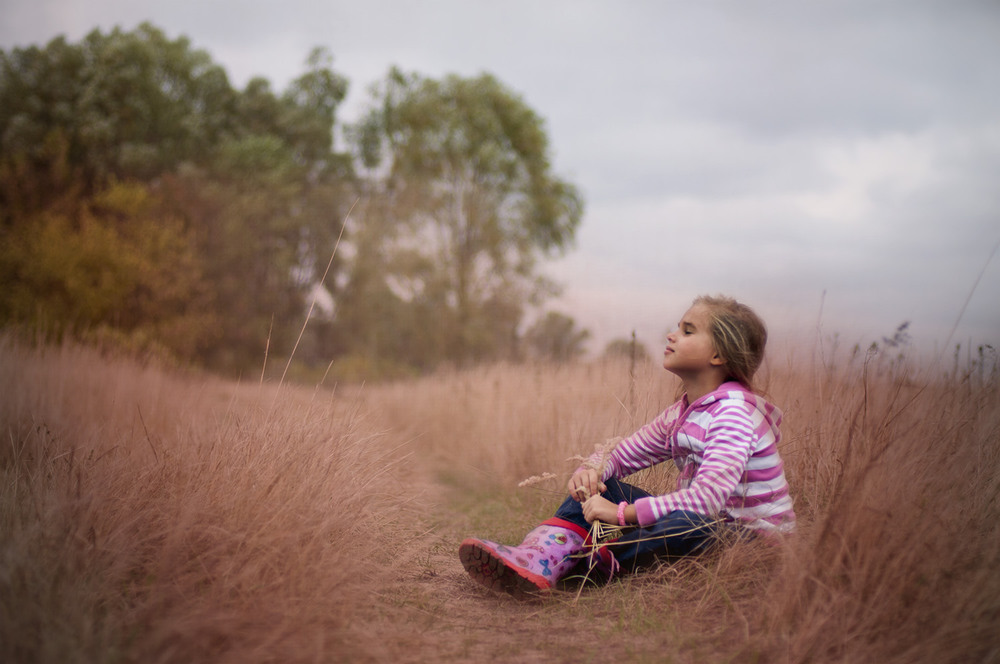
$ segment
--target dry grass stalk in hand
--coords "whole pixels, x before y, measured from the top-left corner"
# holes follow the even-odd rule
[[[603,443],[599,443],[595,445],[595,452],[588,457],[578,456],[569,457],[566,461],[580,461],[583,467],[595,470],[603,476],[607,461],[613,451],[623,439],[622,437],[615,437],[608,439]]]
[[[517,487],[522,487],[533,486],[549,480],[556,479],[556,474],[545,472],[540,475],[534,475],[519,482]]]

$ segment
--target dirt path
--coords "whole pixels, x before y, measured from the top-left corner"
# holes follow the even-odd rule
[[[417,662],[442,661],[542,662],[581,661],[567,656],[574,636],[580,629],[565,620],[559,635],[549,634],[557,628],[551,616],[552,607],[564,605],[565,599],[528,603],[493,594],[472,581],[463,569],[457,554],[458,544],[472,531],[471,519],[453,506],[460,501],[459,491],[434,480],[435,469],[425,463],[408,469],[416,479],[414,483],[415,506],[425,516],[418,517],[414,531],[419,534],[404,547],[406,559],[401,561],[392,580],[373,592],[369,626],[378,642],[371,661]]]
[[[426,467],[420,470],[419,503],[427,516],[419,518],[418,536],[406,547],[407,559],[400,562],[392,581],[373,593],[369,628],[378,644],[371,661],[418,662],[438,661],[447,662],[481,661],[535,663],[605,661],[612,652],[630,662],[707,661],[700,645],[691,642],[676,625],[659,629],[662,613],[650,612],[648,605],[659,603],[667,590],[660,582],[621,583],[599,589],[588,589],[581,593],[559,592],[539,602],[525,602],[494,594],[470,580],[456,553],[461,540],[472,533],[471,518],[453,506],[462,503],[461,491],[433,480],[434,468]],[[665,656],[664,645],[672,641],[672,652]]]

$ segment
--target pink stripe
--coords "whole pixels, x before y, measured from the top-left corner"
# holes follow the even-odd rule
[[[783,470],[781,464],[770,467],[754,470],[749,470],[744,473],[740,481],[744,484],[754,482],[774,480],[781,475]]]
[[[682,433],[699,441],[703,441],[707,433],[705,429],[697,423],[691,422],[686,422],[679,428],[678,433]]]
[[[758,458],[773,455],[777,453],[777,447],[775,443],[770,443],[767,447],[759,449],[753,455]]]
[[[631,446],[623,447],[621,456],[623,460],[629,468],[634,468],[642,465],[642,461],[645,456],[640,451],[634,450]]]

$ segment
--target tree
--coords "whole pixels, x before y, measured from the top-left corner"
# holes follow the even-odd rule
[[[300,162],[324,168],[329,167],[341,168],[350,162],[334,153],[333,130],[336,123],[336,111],[346,96],[349,82],[332,70],[333,56],[326,48],[315,47],[306,60],[307,72],[294,80],[283,95],[283,103],[288,110],[283,123],[284,133]]]
[[[16,280],[7,304],[0,308],[0,322],[32,322],[36,317],[22,302],[46,303],[52,295],[63,305],[44,307],[53,327],[70,330],[105,325],[137,330],[165,330],[152,308],[133,308],[125,319],[115,301],[131,288],[130,273],[110,250],[128,240],[127,255],[151,266],[146,274],[171,273],[180,255],[192,261],[191,271],[215,307],[214,344],[191,343],[184,346],[214,368],[237,372],[262,361],[270,329],[274,348],[289,352],[305,313],[304,295],[324,272],[351,197],[351,159],[333,150],[336,110],[346,94],[347,81],[331,70],[332,57],[320,48],[309,55],[306,72],[278,96],[264,79],[253,79],[241,93],[230,86],[225,72],[185,38],[169,39],[155,27],[145,23],[133,31],[90,32],[78,45],[59,38],[44,46],[0,53],[0,245],[23,245],[52,257],[65,250],[67,259],[28,264],[6,251],[0,275]],[[89,212],[94,198],[121,184],[142,188],[162,213],[123,214],[112,227]],[[154,243],[132,242],[140,230],[155,238],[160,230],[188,245],[183,252],[159,253]],[[47,249],[31,239],[48,236],[55,245]],[[73,285],[60,296],[59,284]]]
[[[176,338],[175,349],[215,369],[233,372],[259,367],[269,341],[271,357],[290,352],[303,322],[309,293],[324,274],[343,229],[345,241],[323,284],[334,296],[333,316],[310,327],[296,358],[326,362],[339,354],[357,365],[423,370],[449,360],[461,362],[517,356],[524,313],[556,290],[538,271],[540,260],[567,250],[579,223],[583,205],[573,186],[552,175],[542,119],[493,77],[427,79],[393,70],[375,95],[370,113],[350,131],[356,155],[335,150],[337,111],[346,94],[347,81],[332,70],[332,56],[321,48],[310,53],[304,74],[278,94],[264,78],[253,78],[242,91],[231,88],[225,71],[183,37],[171,40],[149,23],[131,31],[92,32],[76,45],[59,37],[45,46],[0,52],[0,278],[12,285],[0,300],[0,323],[30,323],[70,331],[110,327],[127,334]],[[341,229],[348,208],[361,199],[350,225]]]
[[[516,331],[527,305],[539,303],[553,288],[537,273],[538,259],[560,253],[572,243],[582,212],[582,201],[573,186],[551,174],[547,137],[541,119],[517,96],[489,75],[467,78],[452,75],[438,81],[392,70],[380,88],[375,89],[372,108],[362,122],[351,130],[355,146],[371,178],[368,194],[383,201],[377,208],[385,218],[375,223],[384,229],[383,240],[390,254],[381,277],[411,312],[423,315],[421,326],[438,336],[433,344],[460,362],[511,355],[515,351]]]
[[[585,353],[584,344],[590,337],[590,331],[578,329],[573,318],[557,312],[548,312],[527,331],[525,338],[529,353],[533,358],[561,362],[565,362],[577,359]]]
[[[55,133],[67,141],[68,160],[89,192],[100,189],[112,178],[148,180],[186,160],[198,160],[205,150],[233,131],[234,93],[222,68],[214,64],[206,52],[192,49],[186,37],[172,40],[146,22],[130,33],[116,28],[106,35],[95,29],[78,44],[70,44],[61,36],[42,48],[15,49],[0,56],[0,146],[5,157],[17,155],[25,165],[44,171],[46,164],[44,149]]]
[[[624,358],[636,362],[648,362],[651,356],[645,345],[637,341],[634,332],[631,338],[620,338],[614,339],[606,344],[603,355],[607,358]]]
[[[307,70],[278,97],[265,79],[253,78],[235,100],[233,125],[237,130],[212,145],[204,165],[180,169],[165,181],[192,224],[201,254],[207,257],[205,272],[227,310],[221,324],[223,342],[201,358],[210,366],[230,371],[262,363],[267,345],[281,353],[291,353],[307,309],[306,294],[323,275],[347,210],[352,182],[348,158],[333,151],[336,110],[346,95],[347,81],[331,70],[332,57],[324,49],[314,49],[307,60]],[[328,278],[327,285],[333,289],[337,280]],[[335,276],[340,264],[333,265],[331,273]]]
[[[57,338],[63,334],[92,335],[96,330],[107,329],[128,340],[132,346],[165,347],[177,356],[191,357],[214,340],[217,326],[210,292],[202,278],[201,267],[182,223],[140,184],[117,183],[74,206],[55,207],[14,228],[0,245],[0,279],[6,286],[0,293],[0,320],[27,324]]]

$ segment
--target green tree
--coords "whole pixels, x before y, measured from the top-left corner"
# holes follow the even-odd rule
[[[348,158],[333,151],[336,110],[346,95],[347,81],[329,69],[332,59],[325,50],[315,49],[307,60],[307,71],[278,97],[265,79],[252,79],[237,99],[234,125],[240,130],[216,143],[209,164],[179,170],[168,185],[192,224],[201,254],[207,257],[206,274],[227,310],[220,327],[224,341],[202,357],[211,367],[234,370],[262,363],[267,345],[279,354],[291,353],[307,309],[306,293],[325,273],[353,188]],[[302,350],[322,351],[330,347],[313,339]],[[320,360],[303,351],[298,357],[308,362]],[[332,275],[325,284],[335,291],[336,280]],[[339,261],[330,270],[337,275]]]
[[[334,178],[308,178],[292,146],[273,135],[255,135],[228,142],[220,147],[215,163],[208,169],[187,169],[164,179],[164,185],[188,219],[199,254],[205,257],[204,272],[223,308],[219,324],[221,339],[226,340],[205,352],[200,358],[212,368],[233,371],[261,364],[268,346],[278,355],[291,352],[309,306],[305,296],[325,270],[346,208],[342,182]],[[319,359],[299,355],[300,359],[311,361]]]
[[[633,332],[632,338],[620,338],[614,339],[606,344],[603,355],[607,358],[623,358],[637,362],[648,362],[651,357],[648,350],[645,345],[637,341]]]
[[[116,28],[106,35],[95,29],[78,44],[70,44],[61,36],[43,48],[31,47],[0,54],[0,147],[5,155],[17,155],[29,165],[45,169],[45,147],[54,131],[68,142],[68,159],[90,191],[102,187],[111,177],[149,179],[185,160],[194,159],[232,130],[234,94],[223,69],[213,63],[207,53],[192,48],[186,37],[172,40],[146,22],[130,33]]]
[[[64,306],[44,307],[58,329],[124,324],[120,307],[107,305],[131,288],[128,274],[111,250],[121,238],[133,238],[138,229],[155,235],[145,222],[151,218],[188,245],[194,269],[215,307],[215,344],[193,343],[185,346],[216,368],[239,370],[261,362],[270,329],[274,348],[289,352],[305,313],[304,294],[324,272],[352,194],[351,159],[333,150],[336,110],[346,94],[347,82],[331,69],[332,58],[323,48],[311,52],[304,72],[279,96],[264,79],[253,79],[242,92],[232,88],[223,69],[183,38],[172,40],[147,23],[132,31],[92,32],[77,45],[58,38],[43,48],[31,47],[0,55],[0,244],[39,249],[36,238],[47,237],[55,244],[46,255],[68,251],[67,262],[47,261],[29,267],[8,252],[3,277],[16,282],[17,299],[44,301],[60,292],[60,284],[74,284],[62,297]],[[94,198],[118,183],[138,183],[159,202],[163,215],[125,214],[114,228],[83,221]],[[161,267],[170,273],[170,260],[151,245],[131,244],[128,255],[147,250],[144,262],[168,261]],[[7,303],[3,323],[36,320],[24,306]],[[133,308],[129,314],[156,321],[158,314],[148,308]],[[90,277],[69,279],[65,270]],[[89,268],[69,257],[84,256]]]
[[[525,334],[525,340],[529,355],[534,358],[559,362],[566,362],[580,358],[585,352],[585,343],[590,337],[590,331],[577,328],[573,318],[557,312],[550,312],[534,323]]]
[[[452,75],[438,81],[393,70],[375,93],[370,113],[351,131],[356,149],[370,177],[368,193],[383,202],[367,209],[384,218],[371,224],[380,227],[388,253],[380,276],[414,317],[414,325],[437,337],[428,344],[460,362],[513,355],[516,349],[516,331],[528,304],[536,304],[553,290],[537,271],[539,259],[560,253],[572,243],[582,212],[582,202],[574,186],[552,175],[547,137],[541,119],[516,95],[488,74],[469,79]]]
[[[57,337],[65,333],[89,336],[101,329],[110,330],[136,347],[164,346],[178,356],[191,357],[214,340],[216,325],[210,293],[202,278],[201,265],[180,219],[173,217],[143,185],[118,183],[81,202],[76,208],[52,208],[7,233],[0,252],[0,278],[6,286],[0,292],[0,320],[17,321]]]

